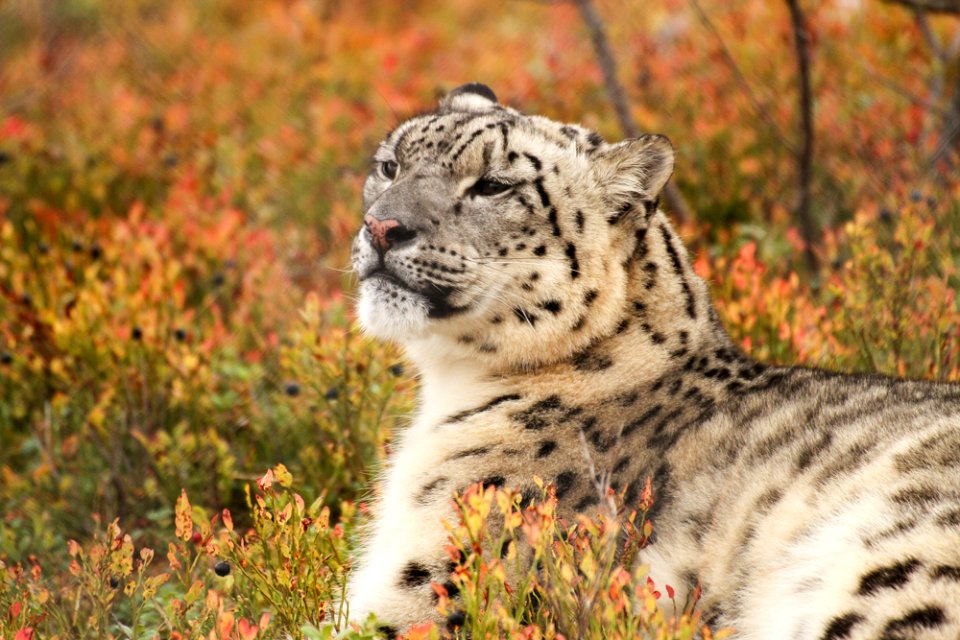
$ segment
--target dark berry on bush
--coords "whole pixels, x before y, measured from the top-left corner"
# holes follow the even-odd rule
[[[936,207],[937,203],[937,199],[932,196],[928,196],[926,200],[928,207],[932,208]]]
[[[95,260],[99,259],[102,255],[102,248],[97,244],[93,244],[90,248],[90,256]]]
[[[23,294],[20,299],[22,304],[26,306],[31,306],[32,304],[32,297],[28,294]]]
[[[199,531],[195,531],[192,536],[191,540],[193,543],[198,545],[202,543],[203,539],[202,535]]]
[[[38,250],[41,255],[45,255],[49,253],[49,245],[43,242],[42,242],[38,244]]]
[[[13,362],[13,358],[11,354],[5,351],[0,352],[0,364],[4,365],[8,365]]]
[[[119,587],[120,583],[119,579],[115,576],[110,576],[109,580],[109,584],[111,588],[116,589]]]
[[[285,383],[284,390],[287,395],[291,397],[297,397],[300,393],[301,389],[298,383],[292,381]]]
[[[225,275],[221,272],[217,272],[213,277],[212,283],[216,287],[222,286],[225,282]]]
[[[169,153],[164,156],[163,162],[165,166],[169,168],[175,167],[178,163],[178,158],[174,153]]]
[[[79,241],[74,239],[71,243],[71,249],[75,252],[81,252],[85,249],[84,248],[83,244]]]
[[[4,152],[0,151],[0,166],[1,166],[10,162],[11,160],[11,155],[6,152]]]
[[[390,372],[395,376],[401,376],[404,372],[404,367],[400,364],[396,364],[390,367]]]
[[[143,336],[143,332],[141,328],[136,326],[131,329],[131,338],[136,341],[142,340]]]
[[[918,190],[912,190],[909,196],[911,201],[914,202],[918,202],[922,199],[922,195],[920,191]]]
[[[328,400],[336,400],[339,395],[339,390],[335,387],[330,387],[325,394],[325,398]]]
[[[214,571],[217,575],[221,577],[225,577],[231,573],[231,567],[229,563],[225,561],[218,561],[214,566]]]
[[[893,220],[893,214],[890,209],[886,208],[881,208],[879,213],[879,217],[882,222],[886,224],[890,224]]]
[[[186,341],[187,335],[186,331],[182,328],[178,328],[174,330],[174,336],[177,341],[182,342]]]
[[[465,614],[463,610],[458,610],[448,615],[446,622],[449,630],[454,630],[462,627],[465,621]]]

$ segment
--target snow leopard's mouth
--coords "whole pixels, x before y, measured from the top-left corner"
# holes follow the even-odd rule
[[[381,265],[360,280],[365,281],[375,279],[398,287],[408,291],[416,293],[414,289],[396,274]]]

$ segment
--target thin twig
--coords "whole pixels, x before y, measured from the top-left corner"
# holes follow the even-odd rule
[[[690,0],[691,5],[697,14],[700,21],[716,42],[724,59],[732,72],[734,77],[751,104],[756,115],[765,122],[782,145],[792,153],[797,153],[797,147],[787,136],[776,121],[770,114],[754,93],[747,78],[740,68],[723,38],[700,4],[698,0]]]
[[[926,12],[922,9],[915,7],[913,10],[915,20],[923,36],[926,43],[939,61],[945,65],[948,61],[947,55],[935,33],[933,31],[928,19]]]
[[[631,114],[627,95],[617,75],[617,63],[608,39],[604,24],[591,0],[574,0],[589,31],[594,50],[601,68],[608,97],[616,113],[621,129],[628,138],[635,138],[642,134]],[[682,224],[691,218],[691,212],[682,194],[674,182],[668,182],[663,191],[664,200],[672,212],[677,222]]]
[[[905,87],[879,73],[870,63],[864,60],[858,60],[862,67],[870,77],[881,85],[904,98],[916,106],[921,107],[934,114],[944,117],[946,116],[946,111],[933,101],[918,95],[914,93]]]
[[[799,75],[799,88],[802,132],[801,147],[797,155],[798,169],[798,197],[796,213],[805,244],[805,257],[811,270],[817,272],[818,262],[814,249],[817,238],[816,228],[810,211],[811,197],[812,168],[814,148],[813,98],[810,69],[809,34],[806,25],[806,20],[797,0],[787,0],[792,23]]]

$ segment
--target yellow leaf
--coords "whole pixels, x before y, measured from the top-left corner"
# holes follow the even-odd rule
[[[175,533],[178,538],[184,541],[188,541],[192,538],[193,528],[192,508],[185,490],[182,490],[179,498],[177,499],[175,509]]]
[[[277,482],[283,487],[288,488],[292,485],[293,479],[292,475],[282,463],[278,463],[273,469],[274,476]]]

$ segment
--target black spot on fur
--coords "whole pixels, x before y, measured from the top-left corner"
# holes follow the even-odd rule
[[[507,158],[508,162],[512,164],[519,156],[515,151],[511,151],[507,154]]]
[[[544,256],[546,253],[546,247],[543,245],[539,245],[533,250],[533,254],[539,257],[540,256]]]
[[[624,472],[628,466],[631,460],[629,456],[622,456],[617,462],[612,471],[615,475]]]
[[[519,307],[514,307],[513,312],[519,322],[533,326],[534,326],[539,319],[536,315],[526,310]]]
[[[923,629],[935,629],[947,621],[943,611],[940,607],[931,606],[915,610],[899,618],[889,621],[883,630],[882,640],[893,640],[903,638],[914,638],[915,634]],[[903,632],[914,632],[908,634]]]
[[[591,132],[587,137],[588,141],[592,147],[597,147],[603,144],[603,138],[599,134],[595,132]]]
[[[591,494],[586,496],[585,496],[578,501],[574,507],[574,511],[578,513],[583,511],[590,507],[599,504],[599,496]]]
[[[942,514],[936,520],[937,524],[944,527],[960,527],[960,509],[955,509]]]
[[[595,430],[591,432],[590,431],[589,440],[596,450],[601,453],[608,451],[616,441],[615,437],[605,437],[603,433],[599,430]]]
[[[521,423],[525,428],[533,430],[539,430],[544,428],[556,420],[552,415],[563,407],[560,397],[555,394],[535,403],[526,410],[513,414],[510,417]]]
[[[535,454],[536,458],[542,458],[547,456],[557,448],[557,443],[551,440],[547,440],[541,442]]]
[[[482,485],[485,487],[491,487],[500,488],[504,486],[507,480],[501,475],[494,475],[486,478],[481,481]]]
[[[378,631],[385,636],[388,640],[393,640],[399,636],[399,631],[395,628],[391,626],[386,625],[382,625],[378,627]]]
[[[556,300],[548,300],[537,305],[542,309],[548,311],[554,315],[558,315],[562,310],[562,306],[560,302]]]
[[[582,233],[584,229],[585,220],[583,212],[580,210],[575,211],[575,220],[576,226],[578,233]]]
[[[517,394],[508,394],[496,397],[485,404],[479,407],[463,411],[456,414],[446,421],[450,423],[462,421],[475,415],[488,411],[501,404],[513,401],[520,400],[521,396]]]
[[[760,495],[756,502],[754,511],[758,513],[766,513],[783,497],[783,491],[777,488],[771,488]]]
[[[477,455],[483,455],[489,453],[490,449],[489,447],[476,447],[469,449],[463,450],[451,456],[449,459],[452,460],[460,459]]]
[[[626,437],[642,427],[651,420],[658,416],[662,410],[662,405],[654,405],[645,411],[641,416],[627,424],[623,429],[621,433],[622,437]]]
[[[934,580],[948,580],[958,582],[960,582],[960,566],[939,565],[941,566],[934,567],[931,571],[931,575]]]
[[[540,171],[542,168],[542,163],[539,158],[528,153],[524,152],[523,154],[531,163],[536,171]]]
[[[899,491],[892,496],[892,500],[897,503],[904,506],[911,506],[923,508],[928,508],[934,504],[938,503],[943,497],[940,491],[930,487],[913,487]]]
[[[821,452],[829,447],[832,441],[832,434],[829,432],[825,432],[813,443],[804,447],[798,456],[796,463],[797,469],[802,471],[807,468],[810,464]]]
[[[540,198],[541,203],[543,207],[551,207],[551,200],[544,186],[543,177],[539,177],[534,180],[534,186]]]
[[[576,246],[572,243],[568,243],[565,251],[566,255],[570,262],[570,273],[571,279],[577,279],[580,274]]]
[[[852,612],[833,618],[830,622],[820,640],[841,640],[848,638],[854,626],[865,620],[863,616]]]
[[[424,585],[430,580],[431,575],[428,569],[420,563],[410,562],[404,568],[401,574],[400,581],[400,586],[405,587],[412,588]]]
[[[598,291],[595,289],[589,289],[584,295],[583,299],[585,306],[589,307],[594,302],[598,295]]]
[[[645,200],[643,203],[645,211],[645,217],[649,220],[656,211],[659,205],[659,197],[657,197],[652,200]]]
[[[602,371],[609,368],[613,365],[613,359],[604,354],[596,353],[593,350],[589,349],[575,355],[572,361],[575,368],[582,371]]]
[[[914,559],[888,566],[876,569],[864,575],[861,579],[857,594],[863,596],[871,595],[883,589],[897,588],[909,581],[911,574],[920,566],[920,562]]]
[[[576,482],[577,478],[576,474],[572,471],[564,471],[558,475],[555,481],[556,493],[557,498],[560,499],[573,487]]]
[[[558,223],[558,216],[556,208],[551,206],[548,212],[548,221],[551,225],[552,229],[552,235],[556,237],[561,236],[561,230]]]
[[[445,477],[439,477],[424,485],[418,492],[414,500],[419,504],[428,504],[432,496],[448,479]]]

